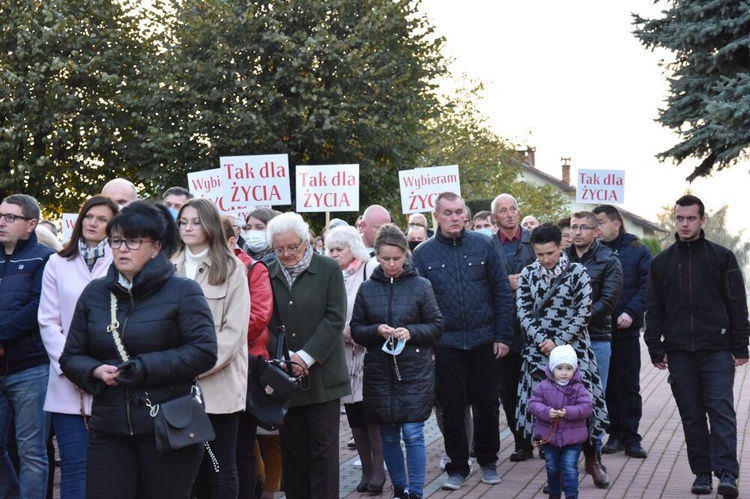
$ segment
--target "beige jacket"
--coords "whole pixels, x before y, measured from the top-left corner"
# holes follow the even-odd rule
[[[240,260],[233,256],[236,265],[224,284],[216,286],[208,284],[209,263],[202,263],[197,270],[195,279],[201,287],[213,315],[218,349],[216,366],[199,376],[199,384],[203,392],[207,414],[228,414],[245,410],[246,400],[248,363],[247,338],[250,309],[250,297],[247,279],[247,270]],[[172,259],[178,274],[185,276],[185,253],[179,253]]]

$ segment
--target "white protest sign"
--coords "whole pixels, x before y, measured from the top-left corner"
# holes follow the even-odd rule
[[[220,169],[214,169],[188,173],[188,184],[190,192],[197,197],[209,199],[216,205],[220,213],[225,215],[237,217],[244,221],[250,212],[257,208],[270,208],[270,205],[259,205],[261,204],[238,206],[230,206],[225,201]]]
[[[607,170],[579,169],[577,179],[577,192],[576,201],[583,203],[596,203],[619,204],[624,203],[624,184],[625,170]]]
[[[62,218],[62,240],[63,244],[67,243],[70,239],[77,220],[78,213],[63,213]]]
[[[296,165],[296,212],[334,212],[359,211],[359,164],[346,164],[344,165]]]
[[[222,185],[225,208],[233,211],[237,209],[260,205],[291,205],[290,178],[290,171],[287,154],[276,154],[274,155],[238,156],[220,157],[220,176]]]
[[[399,171],[399,179],[402,209],[402,213],[407,214],[422,212],[434,211],[434,201],[441,192],[452,192],[460,196],[460,182],[458,165],[434,167]]]

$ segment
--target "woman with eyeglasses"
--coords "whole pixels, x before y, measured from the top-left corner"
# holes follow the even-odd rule
[[[38,316],[41,336],[50,360],[49,375],[44,410],[50,413],[59,448],[62,472],[60,489],[61,499],[86,499],[86,464],[88,437],[87,420],[91,414],[92,396],[79,389],[62,374],[59,362],[70,327],[76,303],[84,288],[92,281],[106,274],[112,262],[112,251],[108,244],[106,232],[107,223],[117,214],[119,207],[110,198],[98,195],[90,198],[81,205],[69,242],[56,254],[51,256],[44,270]]]
[[[424,421],[429,418],[434,404],[435,388],[433,361],[433,345],[438,342],[444,329],[444,320],[438,307],[430,281],[420,276],[407,257],[409,253],[406,239],[402,231],[394,225],[386,224],[378,231],[375,241],[375,250],[380,266],[376,267],[370,279],[364,282],[358,291],[350,324],[353,340],[368,349],[365,356],[363,397],[365,422],[372,424],[379,424],[383,453],[396,498],[417,499],[422,497],[426,471],[426,452],[424,438]],[[406,449],[406,466],[401,445],[402,439]]]
[[[205,456],[195,489],[199,498],[237,498],[239,491],[239,480],[236,463],[236,450],[240,415],[245,409],[248,367],[247,348],[247,338],[250,315],[250,298],[247,277],[247,269],[228,247],[218,209],[209,199],[195,198],[188,201],[180,208],[177,219],[180,238],[179,252],[172,259],[178,274],[194,280],[199,284],[207,300],[212,313],[218,345],[217,362],[213,367],[200,375],[198,379],[203,393],[206,409],[217,436],[210,445],[219,464],[218,470],[213,466],[210,456]]]
[[[268,224],[268,239],[278,259],[268,265],[281,322],[285,330],[295,376],[305,375],[301,388],[294,393],[280,433],[282,449],[284,492],[289,499],[306,498],[339,498],[339,438],[340,398],[351,393],[342,338],[346,312],[346,297],[343,278],[338,264],[332,259],[315,253],[309,241],[309,227],[298,213],[288,212],[273,218]],[[269,327],[271,334],[268,346],[269,352],[276,352],[277,320],[273,318]]]
[[[212,368],[216,362],[216,338],[211,311],[198,284],[177,274],[169,258],[177,244],[177,232],[173,218],[166,207],[137,201],[125,207],[107,223],[106,232],[114,261],[105,276],[94,280],[85,287],[76,305],[60,361],[62,372],[80,389],[93,396],[89,433],[86,479],[86,495],[87,499],[188,498],[203,455],[203,444],[196,444],[168,453],[157,452],[154,434],[154,424],[147,402],[154,405],[191,392],[194,378]]]

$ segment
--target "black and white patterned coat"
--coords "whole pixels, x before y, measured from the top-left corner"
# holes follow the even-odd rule
[[[518,316],[525,339],[523,350],[522,378],[519,388],[519,399],[516,411],[517,426],[529,441],[533,438],[534,416],[526,409],[535,385],[546,378],[545,369],[548,364],[548,357],[539,350],[538,346],[547,339],[551,339],[557,347],[568,343],[576,351],[584,385],[591,395],[594,406],[594,414],[589,423],[592,438],[601,434],[608,424],[607,410],[597,365],[586,326],[590,318],[591,300],[590,278],[584,266],[569,262],[564,253],[553,270],[546,270],[538,261],[528,266],[521,272],[517,297]],[[562,278],[560,285],[537,316],[536,312],[555,278],[563,273],[568,264],[569,269]]]

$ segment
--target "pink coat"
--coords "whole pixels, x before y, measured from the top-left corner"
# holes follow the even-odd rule
[[[65,259],[56,254],[50,257],[44,271],[38,315],[41,336],[50,360],[49,378],[44,411],[66,414],[80,414],[82,399],[86,415],[90,415],[92,397],[80,390],[63,375],[58,361],[63,350],[78,298],[88,283],[97,278],[105,275],[113,259],[110,247],[106,247],[104,256],[98,259],[90,272],[81,254],[72,259]]]

